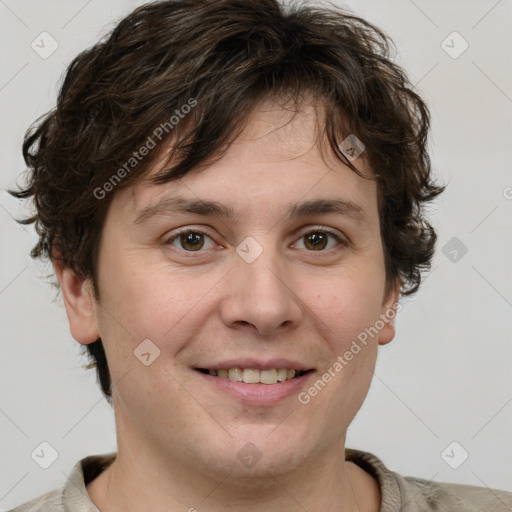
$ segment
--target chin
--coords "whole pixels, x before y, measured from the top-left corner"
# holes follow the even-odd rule
[[[295,471],[301,467],[314,451],[310,436],[302,436],[290,425],[283,426],[269,425],[262,426],[248,425],[231,432],[232,436],[229,443],[221,443],[215,453],[210,452],[215,443],[208,443],[207,448],[210,453],[206,467],[219,474],[227,473],[232,478],[236,478],[246,486],[245,479],[250,479],[252,485],[261,487],[267,479],[272,484],[272,477],[284,476]]]

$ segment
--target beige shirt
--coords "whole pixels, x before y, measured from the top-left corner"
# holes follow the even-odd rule
[[[377,479],[380,485],[382,500],[380,512],[425,512],[429,511],[444,512],[512,512],[512,493],[485,488],[445,483],[438,483],[417,478],[405,477],[391,471],[375,456],[369,453],[350,449],[346,449],[346,459],[358,465]],[[100,474],[115,458],[115,453],[101,456],[90,456],[83,459],[74,466],[69,478],[63,487],[50,492],[12,510],[11,512],[99,512],[98,508],[91,501],[86,490],[86,485]]]

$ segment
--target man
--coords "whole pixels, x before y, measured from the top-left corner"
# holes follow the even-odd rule
[[[80,460],[66,486],[14,510],[119,511],[161,511],[280,510],[340,511],[511,510],[512,498],[506,492],[405,478],[390,471],[375,455],[345,448],[346,432],[370,387],[378,347],[393,340],[400,295],[415,293],[432,258],[436,234],[423,216],[423,206],[443,190],[432,181],[426,145],[429,126],[428,108],[410,86],[402,70],[389,60],[387,37],[365,21],[336,9],[284,8],[272,0],[184,0],[147,4],[120,22],[109,38],[78,56],[68,70],[56,108],[25,138],[24,156],[31,173],[28,185],[15,195],[35,200],[35,222],[40,238],[32,255],[51,258],[60,284],[73,337],[89,350],[102,390],[115,409],[118,453]]]

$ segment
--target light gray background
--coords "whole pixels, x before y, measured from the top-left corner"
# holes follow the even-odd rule
[[[434,0],[353,0],[345,4],[388,32],[398,45],[398,58],[429,103],[433,116],[432,154],[435,170],[450,187],[431,209],[431,219],[439,231],[439,244],[432,271],[415,299],[406,300],[399,316],[397,338],[381,350],[376,375],[368,398],[349,432],[348,446],[374,452],[396,471],[439,481],[450,481],[512,490],[512,339],[512,175],[511,168],[512,114],[512,0]],[[1,357],[0,380],[0,511],[61,485],[77,460],[83,456],[115,450],[115,435],[112,411],[96,388],[94,372],[83,370],[78,344],[70,337],[63,307],[53,301],[56,292],[40,277],[46,270],[27,256],[36,239],[31,228],[22,228],[11,219],[24,213],[18,202],[6,194],[24,168],[20,147],[27,126],[54,105],[58,85],[70,59],[114,26],[115,21],[143,2],[114,0],[68,1],[0,0],[0,33],[2,64],[0,71],[1,144],[0,201],[0,315]],[[46,470],[40,468],[29,455],[44,440],[56,449],[60,457]],[[470,44],[467,50],[455,60],[440,45],[455,30]],[[58,43],[58,50],[44,60],[30,46],[46,30]],[[467,253],[454,263],[441,250],[455,236],[467,247]],[[440,455],[453,440],[460,444],[448,452],[453,465],[467,450],[469,457],[458,469],[452,469]],[[451,36],[443,46],[453,53],[463,47],[459,36]]]

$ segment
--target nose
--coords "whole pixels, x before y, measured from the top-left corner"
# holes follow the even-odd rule
[[[235,261],[233,270],[229,273],[228,284],[224,297],[220,304],[220,315],[225,325],[231,328],[255,330],[263,337],[271,337],[277,334],[283,328],[294,329],[300,324],[303,314],[300,301],[293,289],[293,284],[287,276],[289,275],[282,266],[276,263],[276,258],[265,256],[265,250],[260,257],[250,264],[239,258]]]

